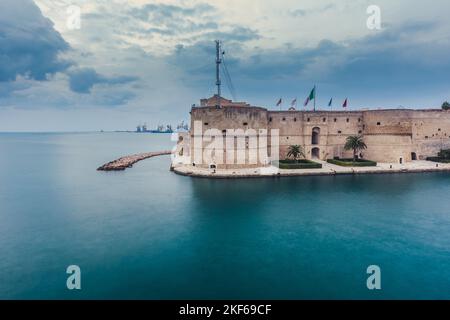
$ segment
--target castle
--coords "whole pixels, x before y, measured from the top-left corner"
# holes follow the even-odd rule
[[[192,160],[195,153],[202,153],[207,145],[205,141],[195,144],[194,125],[201,124],[203,130],[214,128],[222,132],[224,141],[227,130],[234,129],[255,129],[258,133],[267,130],[278,129],[279,135],[279,144],[277,148],[280,160],[286,158],[287,152],[290,145],[299,145],[303,147],[306,158],[324,160],[335,158],[347,158],[352,156],[352,151],[345,151],[344,147],[347,137],[355,135],[362,135],[368,148],[360,153],[360,157],[378,162],[403,164],[415,160],[423,160],[430,156],[436,156],[441,149],[450,148],[450,111],[431,109],[414,110],[410,109],[393,109],[342,111],[273,111],[265,108],[252,106],[244,102],[235,102],[216,95],[208,99],[202,99],[199,106],[193,106],[190,113],[191,117],[191,128],[190,133],[181,138],[178,145],[178,149],[190,158],[191,164],[203,167],[211,167],[211,163],[196,163]],[[213,163],[214,167],[226,169],[233,168],[261,167],[269,163],[252,163],[246,162],[241,164],[229,163]],[[246,139],[245,145],[234,145],[235,151],[240,148],[246,153],[251,146]],[[269,140],[268,149],[272,147]]]

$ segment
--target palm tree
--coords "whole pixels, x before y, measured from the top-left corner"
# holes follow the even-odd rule
[[[288,158],[293,157],[295,161],[296,160],[301,157],[305,157],[303,149],[300,145],[291,145],[290,147],[289,145],[287,156]]]
[[[367,146],[364,141],[362,136],[358,135],[360,136],[351,136],[347,137],[345,146],[344,147],[345,150],[353,150],[353,162],[357,161],[356,160],[357,155],[358,151],[363,150],[367,148]]]

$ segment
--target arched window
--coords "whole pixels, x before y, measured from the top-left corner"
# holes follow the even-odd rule
[[[312,140],[311,144],[314,145],[318,145],[320,141],[319,137],[320,135],[320,128],[318,127],[316,127],[312,129]]]

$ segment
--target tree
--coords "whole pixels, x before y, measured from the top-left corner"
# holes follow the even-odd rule
[[[287,156],[289,158],[293,157],[295,161],[296,160],[301,157],[305,157],[304,152],[302,147],[298,145],[291,145],[290,147],[289,145]]]
[[[346,138],[346,143],[344,147],[345,150],[353,150],[353,162],[357,161],[356,160],[357,155],[358,151],[363,150],[367,148],[367,146],[364,141],[362,136],[350,136]]]
[[[447,101],[445,101],[442,105],[442,109],[445,110],[450,110],[450,103]]]

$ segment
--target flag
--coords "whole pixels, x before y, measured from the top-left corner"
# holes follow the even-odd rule
[[[346,98],[343,104],[343,107],[346,108],[348,103],[348,99]]]
[[[328,105],[330,108],[332,105],[333,98],[331,98]]]
[[[297,98],[295,98],[291,103],[291,107],[295,107],[297,103]]]
[[[282,98],[280,98],[276,105],[276,106],[280,106],[282,103]]]
[[[305,108],[308,104],[310,100],[309,97],[310,96],[308,96],[305,101],[304,104]]]
[[[315,99],[315,88],[316,90],[315,85],[314,87],[311,91],[309,95],[305,101],[304,106],[307,106],[309,102],[310,101],[314,99]]]

